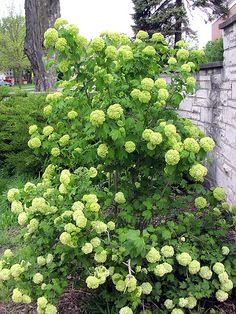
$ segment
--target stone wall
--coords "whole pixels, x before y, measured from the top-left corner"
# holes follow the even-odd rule
[[[236,15],[222,24],[224,43],[224,63],[215,63],[207,65],[203,65],[197,76],[198,88],[196,94],[188,97],[182,103],[180,107],[180,114],[185,117],[189,118],[198,125],[210,136],[216,141],[216,147],[212,156],[214,160],[213,164],[209,166],[209,174],[208,178],[213,185],[223,186],[228,191],[228,200],[231,202],[236,202]]]

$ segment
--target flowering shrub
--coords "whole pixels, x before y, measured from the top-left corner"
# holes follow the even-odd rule
[[[179,117],[175,110],[185,95],[194,90],[195,81],[191,76],[203,56],[202,51],[170,48],[161,34],[154,34],[150,40],[146,32],[140,31],[134,41],[123,35],[107,32],[89,42],[79,34],[77,27],[58,19],[54,29],[49,29],[45,34],[45,46],[51,49],[55,47],[59,50],[59,68],[66,80],[60,83],[64,91],[48,95],[44,113],[47,118],[47,124],[42,130],[36,126],[30,126],[29,146],[38,154],[43,155],[47,163],[41,182],[36,185],[28,182],[22,190],[12,189],[8,192],[8,199],[11,204],[11,209],[18,217],[19,224],[23,227],[23,237],[26,247],[20,255],[13,255],[10,250],[5,251],[0,263],[0,279],[5,287],[13,288],[12,301],[28,303],[33,299],[37,299],[38,313],[56,313],[55,303],[71,277],[79,287],[90,289],[113,311],[120,314],[145,313],[184,313],[196,307],[202,299],[214,296],[221,303],[228,298],[235,282],[236,266],[231,253],[236,247],[224,240],[233,222],[233,209],[221,207],[226,194],[222,188],[207,190],[201,185],[207,172],[205,164],[206,153],[214,148],[214,142],[188,120]],[[162,75],[167,75],[171,80],[165,79]]]

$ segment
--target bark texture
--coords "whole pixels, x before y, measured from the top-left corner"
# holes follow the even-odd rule
[[[34,74],[35,79],[36,91],[47,91],[55,86],[56,80],[56,73],[51,69],[46,72],[45,65],[45,57],[46,51],[43,46],[44,34],[48,28],[53,26],[55,21],[60,15],[60,0],[25,0],[26,33],[25,44],[25,51],[30,61]]]

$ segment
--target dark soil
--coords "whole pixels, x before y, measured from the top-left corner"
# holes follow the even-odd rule
[[[64,291],[59,301],[58,308],[58,314],[90,314],[90,312],[85,310],[80,310],[81,301],[84,297],[86,291],[80,290],[76,290],[72,288],[69,288]],[[33,303],[27,306],[23,304],[16,304],[12,302],[0,302],[0,314],[37,314],[37,307],[35,303]],[[207,309],[200,312],[197,314],[210,314],[210,309],[215,309],[215,314],[236,314],[236,300],[231,300],[227,302],[221,303],[217,303],[213,301],[208,300],[205,304]],[[83,307],[85,303],[82,301]],[[86,306],[88,309],[88,304]]]

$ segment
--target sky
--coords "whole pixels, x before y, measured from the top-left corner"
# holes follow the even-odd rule
[[[73,23],[78,25],[80,29],[80,33],[88,38],[92,38],[98,36],[103,31],[117,31],[131,35],[133,34],[131,26],[133,23],[131,15],[133,11],[133,7],[132,0],[60,0],[61,8],[61,16],[67,19],[69,23]],[[197,10],[190,19],[192,27],[194,30],[198,31],[199,46],[202,47],[206,44],[208,40],[211,40],[211,23],[206,24],[204,21],[204,16]],[[7,7],[12,2],[17,11],[24,13],[24,0],[0,0],[0,18],[7,14]]]

